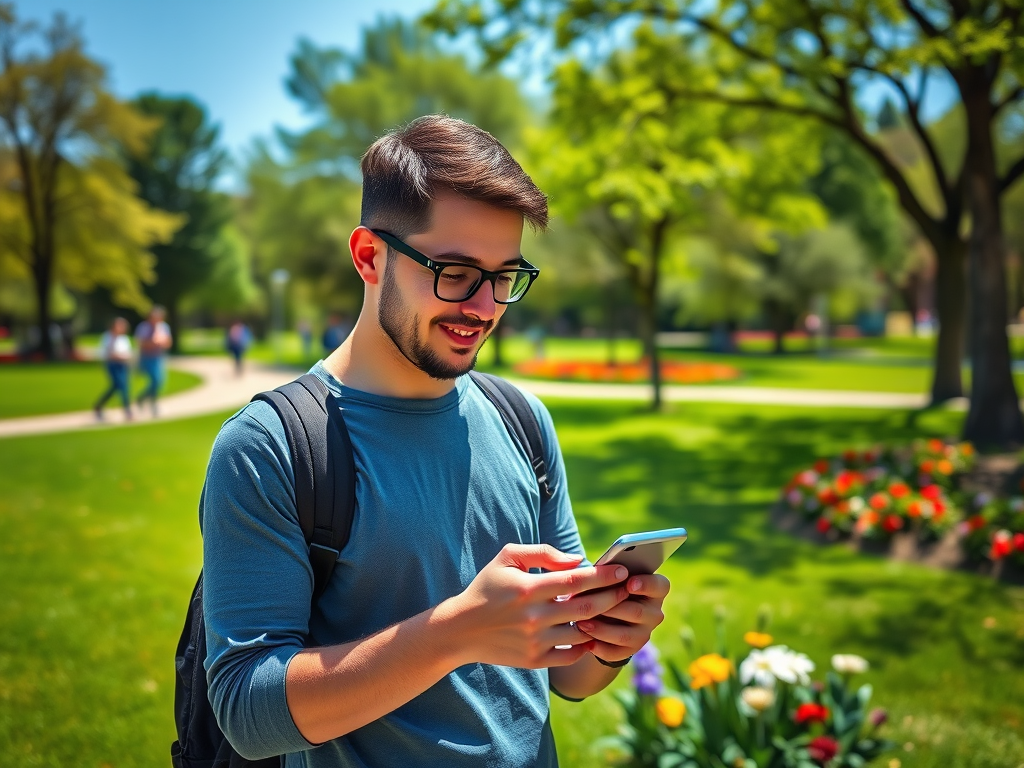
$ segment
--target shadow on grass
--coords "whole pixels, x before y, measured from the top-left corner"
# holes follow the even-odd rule
[[[640,411],[633,405],[565,403],[551,406],[558,429],[576,435],[565,454],[574,505],[585,510],[589,504],[632,510],[633,525],[638,501],[646,509],[643,523],[655,527],[686,526],[691,533],[684,555],[724,559],[756,576],[790,568],[800,561],[834,562],[850,554],[836,548],[822,548],[799,542],[771,527],[766,510],[791,475],[820,457],[832,455],[848,447],[866,447],[882,441],[900,442],[923,435],[941,435],[948,416],[930,424],[931,429],[906,427],[902,411],[883,412],[755,410],[736,406],[688,404],[662,415]],[[580,523],[586,527],[585,540],[610,541],[622,532],[614,514],[583,514]],[[700,437],[688,441],[689,431],[700,431]],[[579,438],[593,430],[593,439]]]

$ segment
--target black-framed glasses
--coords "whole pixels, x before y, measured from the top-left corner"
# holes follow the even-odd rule
[[[373,233],[380,237],[387,245],[434,272],[434,293],[438,299],[448,302],[462,302],[472,297],[485,281],[491,283],[495,302],[501,304],[511,304],[523,298],[541,270],[534,267],[520,255],[520,268],[490,271],[466,263],[436,261],[418,251],[386,231],[372,229]]]

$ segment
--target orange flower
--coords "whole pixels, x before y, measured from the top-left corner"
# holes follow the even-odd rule
[[[857,519],[856,529],[862,532],[876,525],[879,521],[880,517],[876,511],[868,509]]]
[[[931,474],[934,469],[934,461],[929,459],[925,459],[920,463],[919,468],[921,472],[927,474]]]
[[[669,697],[661,697],[656,704],[656,711],[659,721],[666,726],[670,728],[675,728],[681,725],[686,715],[686,706],[681,700]]]
[[[954,469],[953,465],[948,459],[944,459],[937,462],[936,467],[937,471],[941,474],[945,475],[949,475],[953,473]]]
[[[922,513],[922,507],[921,502],[917,501],[911,501],[907,506],[907,513],[909,517],[920,517]]]
[[[700,657],[690,664],[688,670],[691,680],[691,688],[698,689],[704,687],[712,683],[725,682],[733,672],[733,666],[732,662],[718,654],[708,654]]]
[[[909,494],[910,490],[906,484],[901,482],[895,482],[890,485],[888,489],[889,493],[895,498],[901,498]]]
[[[763,649],[772,643],[773,637],[766,633],[750,631],[744,634],[743,638],[746,643],[751,646],[758,649]]]
[[[888,507],[890,502],[889,497],[885,494],[880,492],[872,495],[869,500],[869,506],[876,511],[880,511],[884,510]]]
[[[966,457],[973,456],[974,454],[974,448],[972,444],[968,442],[963,442],[965,443],[961,443],[959,447],[962,454]]]
[[[932,439],[928,441],[928,449],[935,453],[941,453],[943,450],[945,445],[942,440],[936,439]]]

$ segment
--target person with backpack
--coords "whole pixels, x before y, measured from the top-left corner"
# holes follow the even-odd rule
[[[293,384],[262,395],[225,422],[213,446],[200,505],[204,567],[179,649],[178,741],[172,751],[177,766],[280,765],[311,768],[350,766],[556,766],[557,758],[549,721],[549,690],[573,701],[605,689],[660,622],[669,581],[662,575],[629,576],[622,566],[588,566],[569,500],[565,471],[551,417],[539,400],[498,379],[472,372],[478,352],[510,304],[522,299],[539,273],[520,253],[524,221],[541,230],[547,223],[547,199],[502,145],[478,127],[445,116],[427,116],[382,137],[364,155],[361,218],[349,241],[353,263],[364,284],[364,304],[352,332],[340,347]]]

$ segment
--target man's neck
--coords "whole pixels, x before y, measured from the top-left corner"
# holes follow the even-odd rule
[[[360,316],[348,338],[323,361],[325,369],[348,387],[361,391],[384,396],[406,399],[435,399],[443,396],[454,388],[456,380],[440,380],[432,378],[407,359],[373,318],[366,318],[365,313]]]

